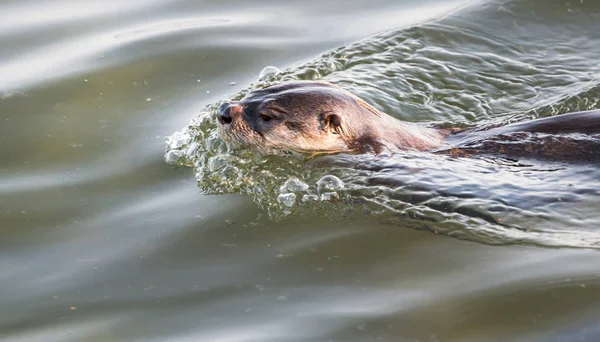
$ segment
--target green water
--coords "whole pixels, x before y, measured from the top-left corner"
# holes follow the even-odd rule
[[[359,169],[344,159],[323,163],[285,158],[262,158],[226,148],[214,134],[214,123],[208,118],[215,105],[256,87],[288,79],[325,79],[337,83],[391,115],[408,121],[464,127],[511,122],[600,107],[600,5],[593,1],[374,1],[367,2],[175,1],[97,2],[6,1],[0,4],[0,330],[1,341],[600,341],[599,165],[454,159],[423,154],[361,158]],[[333,174],[345,184],[335,196],[361,198],[369,204],[317,200],[304,202],[300,191],[292,207],[281,202],[282,184],[294,177],[310,186],[307,194],[318,194],[318,180]],[[261,69],[273,65],[283,72],[259,81]]]

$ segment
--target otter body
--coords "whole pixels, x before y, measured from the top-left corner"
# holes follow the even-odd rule
[[[577,142],[585,142],[585,153],[597,156],[600,161],[600,136],[594,136],[600,133],[600,110],[567,114],[512,124],[482,131],[470,130],[452,132],[448,130],[425,127],[413,123],[403,122],[377,110],[359,98],[337,86],[326,82],[301,81],[283,83],[249,93],[245,98],[237,102],[225,103],[219,107],[217,117],[219,133],[223,139],[264,152],[281,151],[294,151],[308,153],[379,153],[385,150],[449,151],[453,153],[460,151],[465,153],[492,152],[521,155],[525,152],[540,156],[576,156]],[[577,136],[567,136],[575,133],[591,134],[592,138],[585,140]],[[525,143],[519,148],[517,142],[521,140]]]

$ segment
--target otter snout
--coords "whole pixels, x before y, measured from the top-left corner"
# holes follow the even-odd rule
[[[230,124],[232,123],[231,110],[231,104],[229,103],[222,103],[218,108],[218,113],[217,118],[219,122],[223,125]]]

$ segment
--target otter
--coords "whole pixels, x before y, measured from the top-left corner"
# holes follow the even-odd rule
[[[378,110],[361,99],[333,83],[317,81],[286,82],[251,92],[241,101],[222,103],[217,110],[218,133],[224,140],[252,148],[262,153],[277,151],[291,151],[314,154],[327,153],[370,153],[379,154],[384,151],[403,150],[428,151],[458,155],[469,155],[482,152],[490,152],[502,154],[529,155],[561,159],[578,158],[600,160],[600,110],[596,110],[566,114],[516,123],[484,130],[470,129],[464,130],[428,127],[399,120]],[[581,138],[580,133],[589,134],[588,138]]]

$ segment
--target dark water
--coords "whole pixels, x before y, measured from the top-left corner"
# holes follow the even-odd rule
[[[593,1],[394,1],[254,2],[140,1],[135,2],[7,1],[0,6],[0,337],[8,341],[600,341],[600,200],[599,164],[551,162],[529,159],[461,158],[419,153],[384,156],[339,156],[306,160],[295,157],[258,157],[247,151],[229,149],[216,136],[210,115],[219,102],[244,95],[248,90],[288,79],[324,79],[335,82],[395,117],[428,125],[469,127],[501,124],[600,107],[600,3]],[[284,71],[259,79],[260,71],[271,64]]]

